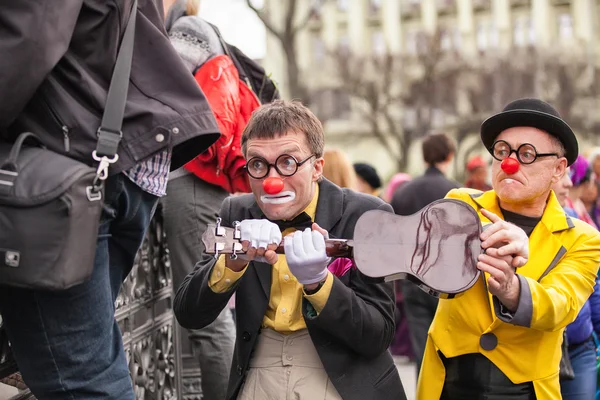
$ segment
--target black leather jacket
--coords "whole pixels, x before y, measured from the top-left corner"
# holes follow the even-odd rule
[[[114,65],[122,36],[128,20],[133,0],[21,0],[3,2],[0,6],[0,110],[0,138],[9,141],[25,130],[36,133],[49,148],[81,161],[92,163],[91,153],[96,145],[96,131],[99,126]],[[163,26],[162,0],[138,0],[138,13],[135,34],[135,46],[118,163],[110,169],[112,174],[129,168],[158,151],[173,147],[172,169],[177,168],[203,151],[219,137],[219,130],[210,108],[192,75],[188,72],[170,43]]]

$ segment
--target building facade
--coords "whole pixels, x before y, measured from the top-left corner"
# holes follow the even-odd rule
[[[329,57],[332,51],[346,50],[361,56],[392,54],[412,55],[419,51],[419,41],[424,35],[439,34],[441,47],[446,50],[460,53],[462,57],[476,61],[483,54],[508,54],[516,48],[548,49],[558,54],[568,54],[575,51],[596,63],[600,63],[600,0],[320,0],[297,0],[296,23],[301,25],[310,12],[311,18],[297,31],[296,44],[302,78],[312,92],[319,92],[321,88],[328,88],[318,102],[311,105],[318,114],[327,114],[325,125],[328,145],[339,147],[348,152],[354,161],[366,161],[375,164],[385,178],[396,172],[397,167],[382,144],[369,133],[369,128],[354,111],[353,101],[335,90],[338,65]],[[289,96],[286,85],[286,61],[279,41],[271,35],[267,35],[267,51],[264,63],[266,70],[272,73],[279,84],[285,97]],[[263,0],[271,20],[281,29],[289,4],[288,0]],[[408,172],[419,173],[421,168],[419,147],[407,152],[411,157]],[[476,138],[471,138],[464,145],[471,148]]]

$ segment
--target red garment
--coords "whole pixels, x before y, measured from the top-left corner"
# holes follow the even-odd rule
[[[204,63],[196,73],[195,78],[204,93],[215,116],[222,136],[209,149],[186,164],[185,168],[193,173],[204,181],[220,186],[231,193],[251,191],[246,171],[243,169],[245,162],[241,149],[241,141],[242,133],[253,111],[260,106],[259,100],[249,87],[240,81],[238,72],[230,58],[225,55],[219,55]]]

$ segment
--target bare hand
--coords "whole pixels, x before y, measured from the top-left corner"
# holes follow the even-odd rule
[[[520,282],[513,267],[511,266],[510,261],[514,261],[511,256],[504,256],[500,258],[486,254],[481,254],[478,258],[477,268],[483,272],[487,272],[490,276],[487,281],[489,292],[496,296],[505,307],[514,312],[517,308],[520,294]],[[497,253],[499,249],[487,249],[492,253]]]
[[[523,230],[515,225],[505,221],[493,213],[485,209],[481,209],[481,213],[493,223],[479,236],[482,241],[482,248],[486,249],[486,254],[495,257],[513,256],[511,266],[516,268],[521,267],[527,263],[529,256],[529,239]],[[497,248],[497,252],[488,253],[488,251],[495,247]]]

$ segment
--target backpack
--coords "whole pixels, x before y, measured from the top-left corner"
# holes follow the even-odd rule
[[[240,78],[257,96],[261,104],[269,103],[281,97],[275,83],[266,73],[264,68],[245,54],[235,46],[227,43],[223,38],[218,28],[214,25],[209,23],[212,27],[217,35],[224,50],[226,55],[230,57],[239,73]]]

